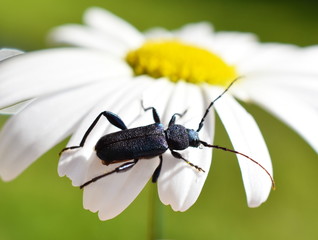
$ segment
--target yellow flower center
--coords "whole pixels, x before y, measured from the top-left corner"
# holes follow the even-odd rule
[[[206,83],[217,85],[227,86],[231,82],[238,76],[235,67],[229,65],[223,61],[220,57],[205,49],[175,40],[164,40],[162,41],[146,41],[140,48],[131,51],[127,54],[126,59],[127,63],[132,67],[136,75],[148,75],[154,78],[166,77],[167,78],[174,82],[182,80],[195,84]]]

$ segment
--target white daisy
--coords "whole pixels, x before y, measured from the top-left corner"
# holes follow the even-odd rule
[[[318,152],[317,104],[318,80],[318,47],[299,48],[291,45],[259,43],[253,34],[232,32],[214,32],[208,23],[191,24],[175,31],[156,29],[143,34],[126,22],[106,11],[98,8],[90,8],[84,15],[85,26],[72,24],[59,27],[52,32],[51,38],[54,42],[73,45],[78,47],[51,49],[33,52],[11,58],[0,63],[0,108],[28,100],[18,112],[7,121],[0,134],[0,176],[7,181],[12,180],[40,156],[66,137],[72,135],[67,146],[78,146],[86,131],[100,112],[107,110],[118,114],[129,128],[154,123],[150,112],[144,113],[140,103],[141,99],[146,107],[156,107],[163,124],[167,125],[173,113],[188,112],[176,121],[190,129],[196,129],[209,103],[218,96],[233,79],[240,77],[227,94],[223,95],[214,106],[227,131],[235,149],[255,159],[272,174],[271,160],[262,135],[254,119],[235,99],[257,103],[284,121],[294,129]],[[189,148],[179,153],[185,158],[206,171],[201,172],[173,157],[168,150],[163,156],[162,170],[157,183],[159,196],[163,203],[169,205],[176,211],[185,211],[194,204],[202,189],[211,163],[212,149],[203,148]],[[159,157],[151,160],[141,160],[129,171],[104,177],[84,188],[84,207],[99,214],[100,219],[105,220],[117,216],[133,201],[151,177],[159,163]],[[60,176],[67,175],[75,186],[79,186],[95,177],[118,167],[121,163],[104,166],[95,154],[94,147],[100,136],[119,130],[102,117],[86,139],[84,147],[63,152],[59,164],[58,171]],[[271,188],[271,180],[262,168],[242,156],[237,155],[241,170],[249,207],[257,207],[267,199]],[[214,112],[210,110],[199,137],[212,144],[214,131]]]

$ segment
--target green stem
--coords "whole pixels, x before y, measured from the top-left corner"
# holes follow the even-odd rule
[[[149,213],[149,240],[156,240],[163,239],[163,205],[160,201],[157,191],[157,185],[155,184],[151,184],[150,189],[150,201],[149,208],[150,206]]]

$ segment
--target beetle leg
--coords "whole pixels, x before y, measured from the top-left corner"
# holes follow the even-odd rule
[[[161,154],[159,157],[160,158],[160,162],[153,174],[152,177],[152,182],[155,183],[156,183],[159,177],[161,171],[162,165],[162,161],[163,159]]]
[[[159,114],[158,116],[157,110],[153,107],[151,107],[145,108],[143,104],[143,101],[141,101],[141,105],[144,111],[152,110],[153,116],[155,123],[159,123],[161,122],[160,119]]]
[[[174,152],[176,151],[171,150],[172,155],[176,158],[181,159],[191,166],[198,170],[199,171],[205,172],[203,169],[196,165],[195,165],[187,160],[188,159],[183,158],[181,154],[178,152]]]
[[[105,111],[101,113],[102,115],[106,117],[109,122],[113,125],[121,129],[122,130],[128,129],[127,128],[127,127],[124,123],[119,116],[113,113],[108,111]]]
[[[104,111],[99,114],[87,130],[84,135],[79,145],[77,146],[65,147],[67,148],[62,149],[60,153],[58,154],[60,155],[65,151],[67,150],[79,148],[83,147],[88,136],[97,123],[101,117],[102,116],[106,117],[109,122],[113,125],[123,130],[127,129],[126,125],[124,123],[120,118],[120,117],[113,113],[108,111]]]
[[[125,172],[131,169],[139,160],[140,159],[136,159],[132,162],[127,162],[123,164],[111,171],[95,177],[81,185],[80,187],[81,189],[90,184],[104,177],[114,173]]]
[[[181,113],[177,113],[173,114],[173,116],[171,118],[168,126],[174,125],[175,124],[176,116],[179,116],[180,118],[184,116],[186,114],[187,110],[187,108],[183,113],[179,114]]]
[[[168,125],[170,128],[170,126],[175,124],[176,116],[176,112],[171,118]]]

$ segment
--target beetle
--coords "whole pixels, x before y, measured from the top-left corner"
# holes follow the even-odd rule
[[[104,116],[113,125],[122,130],[105,135],[98,140],[95,146],[96,154],[105,166],[116,163],[124,163],[113,170],[93,178],[80,186],[82,188],[110,174],[128,171],[141,159],[151,159],[158,156],[160,160],[159,164],[154,172],[152,176],[152,182],[156,183],[160,175],[163,159],[162,154],[169,150],[174,157],[182,160],[192,167],[199,171],[205,172],[203,169],[184,158],[177,150],[184,150],[190,147],[198,148],[201,145],[212,148],[219,149],[241,155],[252,161],[263,169],[271,179],[273,188],[276,186],[271,175],[263,166],[253,159],[243,153],[230,149],[216,145],[212,145],[200,140],[198,135],[204,124],[205,119],[214,103],[225,94],[232,85],[237,79],[230,83],[228,87],[216,98],[208,106],[200,122],[197,130],[187,128],[182,125],[175,123],[177,116],[181,117],[187,112],[173,114],[166,130],[163,127],[156,109],[152,107],[145,108],[141,102],[142,107],[145,111],[152,110],[153,118],[155,123],[145,126],[128,129],[119,116],[109,111],[104,111],[99,114],[85,133],[79,145],[64,148],[60,154],[68,150],[80,148],[84,146],[86,139],[101,117]]]

